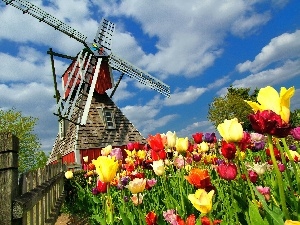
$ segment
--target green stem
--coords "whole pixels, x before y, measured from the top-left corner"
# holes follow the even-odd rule
[[[253,200],[255,200],[255,195],[253,190],[252,187],[248,172],[245,167],[244,163],[242,162],[240,163],[243,173],[245,174],[247,183],[251,193],[252,199]],[[237,157],[239,160],[240,153],[240,149],[238,145],[236,145],[237,153]]]
[[[230,187],[231,191],[230,189],[231,195],[232,202],[233,201],[235,201],[234,195],[234,191],[233,184],[232,185],[233,181],[227,181],[230,183]],[[236,224],[239,224],[239,222],[236,211],[235,212],[235,216],[234,214]]]
[[[299,168],[294,161],[293,157],[292,157],[288,147],[284,138],[281,139],[281,140],[284,145],[284,149],[288,156],[290,162],[293,168],[293,171],[295,175],[297,183],[298,189],[299,194],[300,192],[300,185]]]
[[[183,193],[184,193],[182,185],[183,181],[181,179],[183,176],[182,171],[185,169],[180,169],[179,182],[180,193],[181,203],[181,207],[182,215],[180,215],[184,218],[186,213],[185,210],[185,206],[184,202]]]
[[[110,183],[108,183],[107,190],[106,208],[106,220],[107,224],[113,224],[114,219],[113,214],[113,208],[111,195],[110,190]]]
[[[142,193],[137,193],[138,203],[138,213],[139,221],[140,225],[144,224],[143,223],[142,218],[143,218],[143,214],[141,210],[141,205],[139,201],[140,197],[140,194]]]
[[[286,176],[288,180],[289,186],[290,186],[291,196],[293,196],[294,200],[294,203],[297,204],[297,200],[295,194],[294,196],[294,191],[292,181],[290,174],[290,171],[287,169],[285,169],[284,173]],[[286,159],[284,155],[284,151],[280,145],[278,139],[276,139],[276,147],[279,149],[280,153],[281,159],[284,165],[287,165]],[[297,175],[296,178],[297,180]],[[287,147],[286,145],[285,147]]]
[[[285,196],[283,182],[281,173],[278,167],[278,165],[275,156],[273,146],[272,137],[269,133],[268,136],[268,144],[270,152],[271,158],[275,172],[278,184],[280,199],[281,204],[283,213],[284,213],[285,219],[290,219],[290,216],[287,208]]]

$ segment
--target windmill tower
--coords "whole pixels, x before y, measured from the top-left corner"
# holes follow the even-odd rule
[[[55,113],[59,118],[59,134],[55,142],[49,161],[50,162],[54,161],[57,153],[62,154],[64,160],[69,162],[73,161],[79,163],[83,156],[89,155],[97,156],[102,148],[110,144],[116,147],[124,148],[126,144],[131,141],[138,141],[145,144],[145,140],[142,136],[112,101],[111,98],[123,76],[127,75],[130,77],[168,97],[170,96],[170,87],[141,69],[124,60],[112,52],[111,43],[115,28],[115,24],[103,18],[92,42],[86,42],[86,36],[77,31],[26,0],[1,0],[8,5],[11,5],[20,10],[25,14],[28,14],[58,30],[78,41],[84,45],[84,49],[78,53],[76,57],[72,57],[53,52],[51,48],[48,52],[51,56],[55,93],[57,104]],[[70,59],[72,62],[62,77],[62,94],[58,91],[55,72],[54,60],[53,56],[57,56]],[[112,72],[113,70],[121,72],[119,80],[114,84]],[[106,90],[114,88],[110,97],[106,94]]]

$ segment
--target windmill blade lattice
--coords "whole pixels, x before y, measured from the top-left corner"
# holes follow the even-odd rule
[[[170,87],[161,81],[152,76],[146,72],[137,67],[122,59],[116,55],[112,53],[109,57],[109,64],[113,70],[116,70],[122,72],[126,74],[130,77],[134,78],[140,82],[141,83],[148,86],[153,89],[166,96],[166,97],[170,97]]]
[[[41,22],[43,22],[60,31],[72,38],[86,45],[86,36],[77,31],[63,22],[52,16],[46,12],[29,2],[24,0],[1,0],[4,2],[8,5],[11,5],[20,10],[25,14],[26,13],[36,18]]]
[[[111,52],[111,46],[112,38],[115,28],[115,24],[103,18],[98,28],[96,35],[93,41],[101,47],[104,48],[108,56]]]
[[[76,61],[74,61],[73,67],[69,74],[68,78],[63,88],[64,95],[60,99],[57,105],[57,115],[61,118],[66,119],[76,124],[85,125],[87,120],[88,114],[92,99],[102,60],[102,58],[97,58],[86,52],[81,51],[78,56]]]

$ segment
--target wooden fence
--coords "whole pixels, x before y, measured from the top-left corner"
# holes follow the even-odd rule
[[[18,172],[18,159],[19,141],[17,137],[9,133],[0,133],[0,225],[23,225],[27,224],[34,225],[46,225],[55,224],[62,204],[64,200],[65,195],[63,187],[64,181],[64,167],[62,164],[60,159],[58,163],[41,168],[37,170],[19,175]]]

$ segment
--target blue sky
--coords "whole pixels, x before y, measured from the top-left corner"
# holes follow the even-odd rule
[[[116,24],[116,28],[112,43],[112,52],[153,75],[171,87],[171,97],[167,98],[127,77],[124,77],[113,98],[114,102],[146,138],[148,134],[163,133],[176,130],[178,136],[185,137],[197,132],[213,132],[214,128],[207,119],[208,106],[214,98],[224,94],[228,86],[258,88],[270,85],[279,90],[281,86],[295,86],[296,93],[291,102],[292,109],[300,108],[300,5],[299,0],[231,0],[223,1],[215,0],[195,1],[187,0],[183,2],[178,0],[167,1],[159,0],[131,0],[117,1],[93,0],[89,1],[79,0],[52,0],[48,1],[32,0],[31,2],[85,35],[88,41],[92,41],[102,16]],[[0,0],[0,109],[9,109],[13,107],[26,115],[40,118],[35,130],[45,151],[50,151],[58,131],[57,117],[53,115],[55,108],[54,90],[50,60],[46,52],[51,48],[57,52],[74,56],[82,49],[83,45],[45,24],[11,6],[7,6]],[[57,78],[60,77],[70,62],[56,58],[55,62]],[[114,73],[116,80],[120,74]]]

